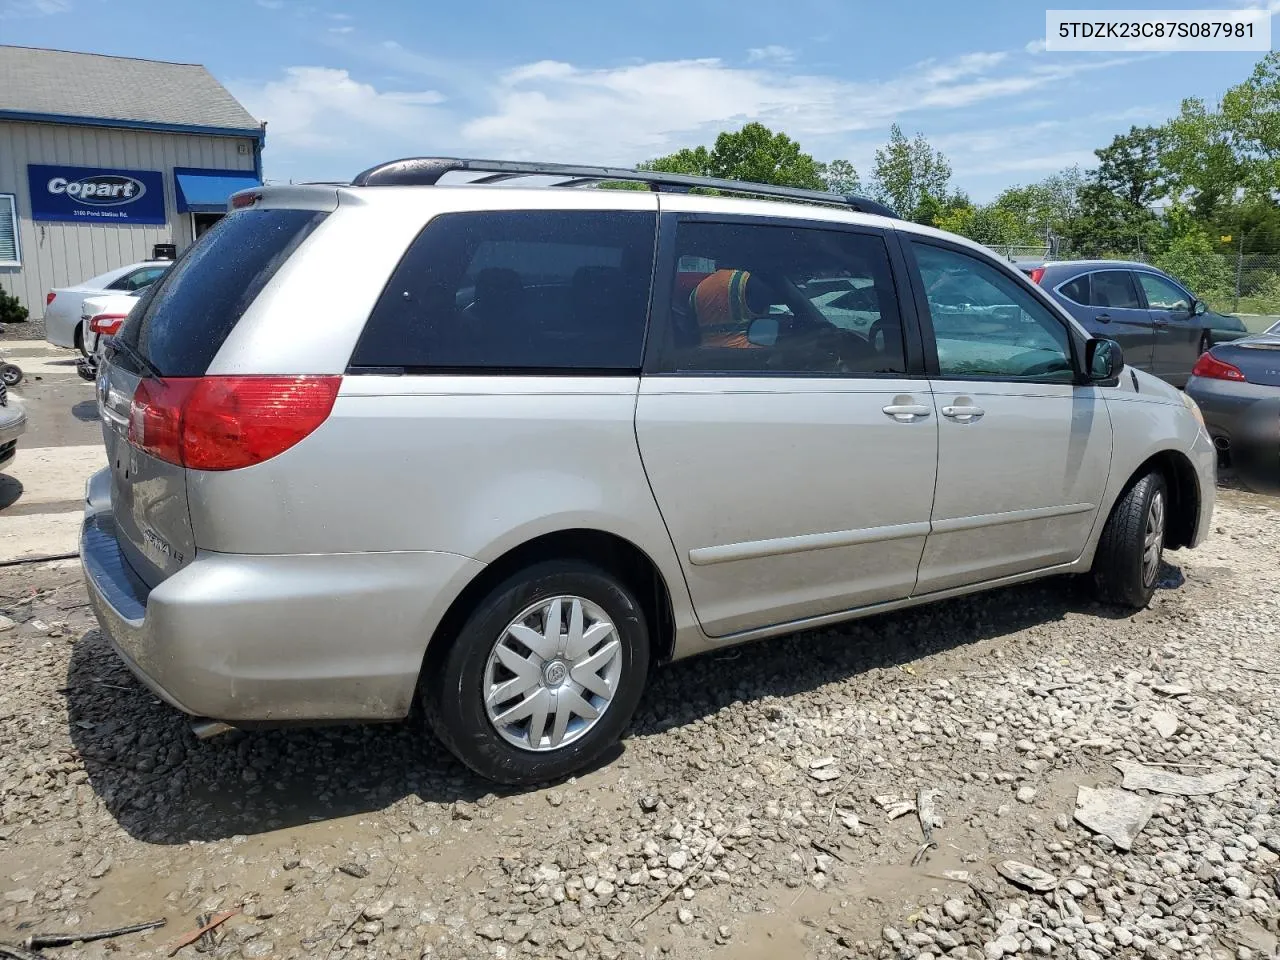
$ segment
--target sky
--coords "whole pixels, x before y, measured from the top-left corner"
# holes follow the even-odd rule
[[[404,156],[439,155],[629,165],[685,147],[712,142],[717,133],[755,120],[787,133],[819,160],[849,159],[866,181],[891,123],[924,135],[950,159],[954,185],[985,202],[1009,185],[1033,182],[1074,163],[1088,169],[1098,148],[1131,126],[1163,122],[1187,96],[1213,100],[1248,75],[1261,53],[1049,53],[1044,48],[1045,7],[1022,0],[963,2],[940,0],[645,0],[641,4],[378,0],[168,0],[0,0],[0,43],[204,64],[267,128],[264,173],[272,181],[346,179],[377,162]],[[1280,10],[1280,0],[1195,0],[1183,6]],[[1129,0],[1122,8],[1168,6]]]

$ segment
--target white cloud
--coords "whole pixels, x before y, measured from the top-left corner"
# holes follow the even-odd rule
[[[423,55],[394,41],[361,42],[360,34],[326,33],[329,44],[343,55],[378,65],[376,84],[341,69],[314,66],[290,68],[268,82],[231,84],[251,112],[269,122],[268,171],[285,166],[309,177],[333,174],[403,153],[454,153],[515,158],[629,164],[713,139],[717,133],[755,119],[790,134],[819,158],[849,157],[864,170],[890,122],[901,121],[909,132],[923,128],[953,158],[958,180],[964,170],[991,171],[998,162],[1025,169],[1081,144],[1072,126],[1043,130],[1036,115],[1014,148],[1002,130],[975,134],[969,111],[995,104],[1015,116],[1019,106],[1048,96],[1058,101],[1072,77],[1137,59],[1079,57],[1059,61],[1012,52],[978,52],[910,65],[899,74],[870,82],[802,72],[775,60],[737,67],[715,58],[630,63],[598,68],[554,60],[530,62],[496,73],[485,65]],[[939,131],[964,129],[949,142]]]
[[[48,16],[64,13],[71,9],[71,3],[67,0],[3,0],[0,4],[0,19],[13,19]]]
[[[769,61],[779,63],[789,63],[795,59],[795,54],[791,49],[780,45],[768,45],[763,47],[749,48],[748,53],[749,62]]]
[[[493,87],[491,108],[462,125],[463,139],[509,156],[572,159],[588,156],[607,162],[631,162],[695,142],[704,142],[717,132],[754,119],[782,129],[806,144],[839,141],[858,131],[885,128],[891,121],[913,113],[956,109],[1052,87],[1076,73],[1122,62],[1087,60],[1011,68],[1007,52],[983,52],[913,65],[896,77],[880,81],[852,82],[828,76],[792,73],[775,64],[735,69],[714,58],[631,64],[597,70],[557,61],[543,61],[508,70]]]
[[[256,0],[256,3],[263,8],[271,10],[278,10],[284,7],[284,0]]]
[[[1041,37],[1032,40],[1027,43],[1024,48],[1025,52],[1032,54],[1044,52],[1047,48],[1047,42],[1045,38]]]
[[[430,127],[432,111],[446,99],[435,90],[408,92],[380,92],[371,85],[354,80],[346,70],[318,67],[293,67],[286,69],[283,79],[256,86],[232,83],[233,91],[255,117],[268,121],[272,145],[278,148],[349,154],[367,149],[366,136],[397,131],[408,140]]]
[[[327,28],[329,33],[338,34],[345,34],[353,32],[355,28],[349,25],[345,25]]]
[[[347,21],[353,19],[350,14],[337,12],[332,12],[325,15],[330,19],[338,21]]]

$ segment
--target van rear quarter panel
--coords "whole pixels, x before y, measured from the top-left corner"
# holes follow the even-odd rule
[[[226,472],[188,472],[188,496],[198,549],[232,553],[342,553],[376,551],[445,551],[490,563],[518,545],[545,534],[578,527],[604,531],[628,540],[651,557],[668,584],[678,627],[693,624],[687,590],[639,458],[634,429],[638,377],[405,376],[347,375],[331,416],[319,429],[282,455],[249,468]]]

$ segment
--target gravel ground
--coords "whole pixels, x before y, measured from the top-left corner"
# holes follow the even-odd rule
[[[1280,518],[1272,500],[1224,492],[1210,541],[1198,551],[1172,553],[1152,608],[1124,619],[1091,603],[1074,583],[1055,581],[750,646],[676,665],[656,675],[625,745],[596,771],[540,791],[500,793],[468,774],[414,725],[231,734],[202,744],[128,675],[92,625],[74,563],[0,570],[0,652],[6,676],[0,698],[0,941],[166,918],[166,929],[57,951],[57,957],[158,957],[212,914],[240,910],[203,941],[186,948],[214,957],[734,957],[1161,957],[1261,959],[1276,952],[1280,857],[1280,606],[1274,589]],[[1107,795],[1150,817],[1127,849],[1073,820],[1079,788],[1119,787],[1123,761],[1141,761],[1149,771],[1215,779],[1200,796],[1132,790]]]
[[[43,340],[45,336],[44,320],[35,321],[29,320],[21,323],[0,324],[0,342],[13,341]]]

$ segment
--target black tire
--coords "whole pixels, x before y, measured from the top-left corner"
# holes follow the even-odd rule
[[[550,560],[531,565],[500,583],[479,602],[455,638],[438,637],[449,645],[437,654],[429,653],[421,687],[422,710],[437,736],[456,757],[481,776],[503,784],[526,785],[557,780],[585,768],[617,741],[632,719],[646,681],[650,657],[650,638],[643,610],[629,589],[612,575],[590,563],[574,560]],[[509,624],[523,611],[539,601],[559,596],[578,596],[600,607],[613,623],[620,645],[621,669],[613,696],[593,726],[563,747],[537,752],[516,746],[500,735],[488,715],[483,694],[489,657]]]
[[[1115,504],[1103,530],[1092,565],[1092,575],[1096,596],[1103,602],[1135,610],[1144,609],[1151,601],[1159,575],[1160,558],[1158,554],[1154,567],[1144,564],[1145,543],[1154,500],[1159,498],[1163,506],[1159,552],[1163,553],[1163,534],[1167,527],[1169,512],[1169,500],[1166,482],[1161,474],[1153,471],[1141,477],[1128,488]]]
[[[89,356],[84,344],[84,324],[82,322],[77,325],[73,338],[74,347],[82,356],[87,357]]]
[[[1213,346],[1211,334],[1208,330],[1203,332],[1199,342],[1197,356],[1200,356],[1207,352]]]
[[[9,363],[4,363],[0,365],[0,376],[7,387],[13,387],[18,385],[23,379],[23,371],[16,365]]]

